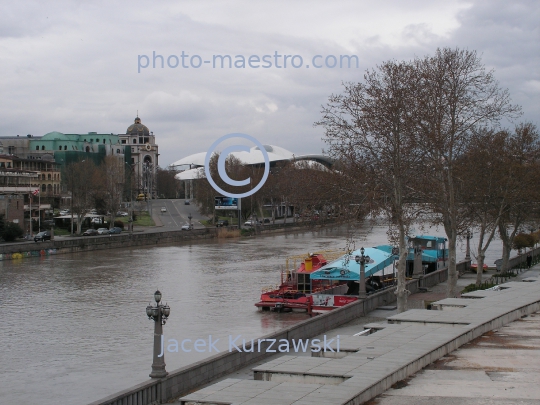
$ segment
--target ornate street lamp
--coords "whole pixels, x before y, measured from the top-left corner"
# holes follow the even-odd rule
[[[365,256],[364,253],[365,252],[363,247],[360,249],[361,255],[359,255],[355,256],[355,261],[360,265],[359,296],[360,299],[364,299],[367,297],[365,285],[365,263],[370,261],[371,260],[369,256]]]
[[[471,261],[470,252],[470,238],[471,240],[473,236],[472,232],[469,231],[471,230],[467,230],[466,237],[466,252],[465,261]]]
[[[149,304],[146,308],[146,313],[149,319],[153,320],[155,322],[154,335],[154,341],[153,358],[152,371],[149,376],[152,378],[162,378],[169,374],[165,369],[164,352],[162,345],[163,326],[170,315],[170,307],[166,304],[164,305],[160,303],[162,296],[161,292],[158,289],[154,294],[154,298],[156,302],[155,307]]]

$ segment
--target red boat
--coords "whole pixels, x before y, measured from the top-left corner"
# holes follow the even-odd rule
[[[327,261],[323,254],[312,254],[305,258],[296,271],[289,272],[288,270],[281,273],[281,283],[279,287],[269,288],[263,290],[260,301],[254,305],[265,310],[271,310],[279,312],[289,312],[293,310],[304,310],[311,314],[312,311],[329,310],[338,306],[342,306],[358,299],[354,296],[334,296],[331,303],[327,298],[322,303],[320,297],[315,294],[330,294],[343,293],[347,288],[344,282],[336,283],[332,283],[326,280],[310,280],[310,274],[326,265]],[[337,286],[340,291],[335,291]]]

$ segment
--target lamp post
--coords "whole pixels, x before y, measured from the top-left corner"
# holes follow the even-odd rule
[[[365,280],[365,263],[370,261],[370,257],[364,255],[365,249],[362,247],[360,251],[362,255],[359,255],[355,256],[355,261],[360,265],[360,269],[359,292],[359,297],[360,299],[364,299],[368,296],[366,295]]]
[[[161,298],[162,297],[161,293],[158,289],[154,294],[154,298],[156,302],[155,306],[148,305],[146,308],[146,313],[149,319],[153,320],[155,324],[154,331],[154,339],[153,356],[152,371],[149,376],[152,378],[162,378],[169,374],[165,369],[164,352],[162,345],[163,325],[165,324],[170,312],[170,307],[166,304],[160,304]]]
[[[191,221],[193,217],[192,216],[190,212],[188,215],[189,225],[190,230],[192,227],[192,223]]]
[[[129,221],[128,219],[130,231],[131,235],[133,232],[133,199],[132,180],[132,176],[134,169],[133,165],[129,164],[128,162],[124,162],[125,164],[126,165],[130,167],[130,177],[129,182],[130,188],[129,186],[130,198],[130,206]]]
[[[471,230],[467,230],[466,235],[466,252],[465,261],[469,261],[471,260],[470,253],[470,240],[473,236],[472,232],[469,231]]]

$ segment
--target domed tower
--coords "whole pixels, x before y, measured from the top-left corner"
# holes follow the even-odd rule
[[[146,137],[149,137],[150,133],[149,129],[144,125],[141,123],[141,119],[137,116],[134,120],[134,124],[130,125],[127,130],[126,134],[130,135]]]
[[[134,120],[134,123],[128,127],[125,134],[119,135],[122,144],[130,145],[131,151],[131,165],[138,180],[138,194],[143,193],[147,193],[153,197],[156,197],[156,169],[158,165],[158,146],[155,142],[155,136],[141,121],[140,117],[137,116]]]

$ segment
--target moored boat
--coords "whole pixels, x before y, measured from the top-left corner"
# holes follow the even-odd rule
[[[360,264],[358,261],[363,253],[367,259],[364,266],[365,292],[369,294],[386,287],[395,285],[395,262],[398,258],[397,249],[389,245],[383,245],[375,247],[357,250],[328,261],[323,254],[319,253],[306,255],[297,270],[289,271],[281,272],[281,285],[264,289],[261,295],[261,300],[254,305],[264,310],[272,310],[280,312],[289,312],[295,310],[303,310],[309,313],[316,312],[324,312],[346,305],[359,299]],[[407,277],[413,277],[420,276],[442,268],[446,265],[448,254],[445,243],[446,239],[441,237],[427,236],[422,235],[409,239],[409,245],[407,261]]]

